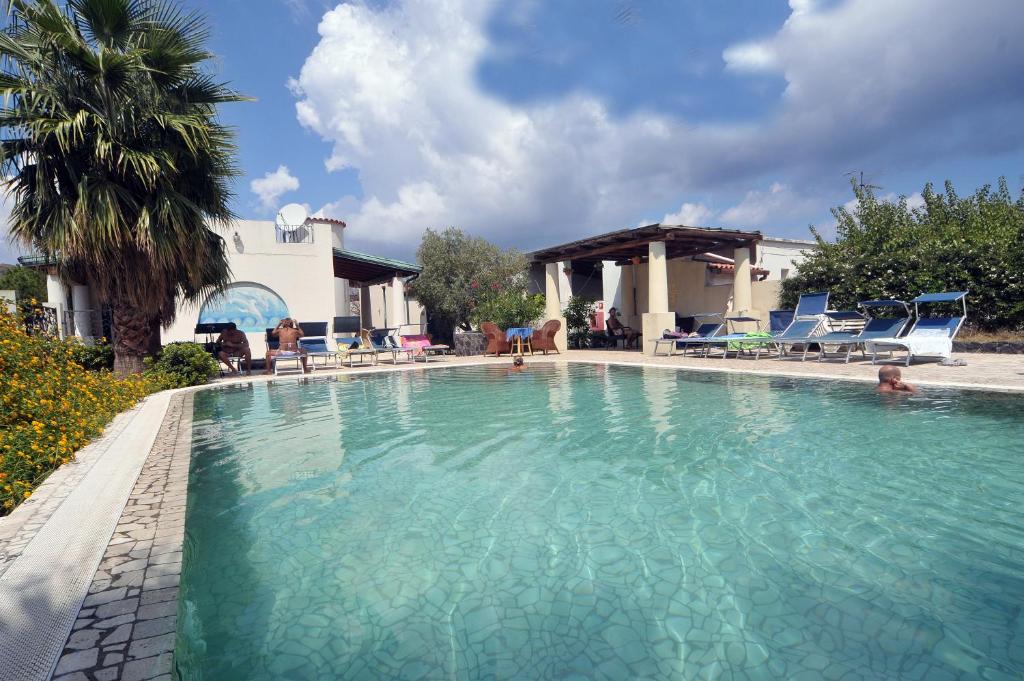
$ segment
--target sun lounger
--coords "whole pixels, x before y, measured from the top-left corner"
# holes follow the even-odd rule
[[[863,352],[865,343],[870,340],[899,337],[910,320],[909,306],[904,301],[889,299],[862,301],[857,304],[867,310],[888,307],[903,307],[905,315],[894,317],[871,317],[869,312],[863,328],[857,334],[850,331],[835,331],[808,340],[804,347],[802,361],[805,360],[812,344],[819,345],[818,361],[822,361],[828,354],[827,345],[833,345],[837,354],[845,348],[845,363],[849,363],[852,352],[858,348]]]
[[[323,368],[328,368],[329,362],[333,363],[336,369],[339,365],[339,354],[337,350],[332,350],[328,347],[327,338],[322,336],[316,337],[304,337],[299,340],[299,347],[305,350],[308,358],[308,365],[311,370],[315,371],[317,367],[316,361],[318,357],[324,360]]]
[[[763,338],[751,337],[745,338],[741,342],[753,348],[755,359],[759,359],[762,350],[771,351],[773,346],[776,350],[779,357],[788,354],[787,347],[805,343],[810,339],[815,338],[816,333],[820,330],[823,322],[817,318],[795,319],[785,331],[777,336],[772,336]],[[810,342],[817,342],[816,339]]]
[[[427,363],[432,353],[435,357],[439,354],[443,355],[450,349],[448,345],[442,344],[434,344],[428,336],[421,334],[414,335],[405,335],[399,336],[400,346],[409,349],[413,351],[412,357],[414,361],[420,359]]]
[[[904,337],[879,338],[866,343],[866,349],[872,356],[872,364],[876,363],[879,353],[888,352],[891,358],[893,350],[906,350],[905,365],[909,366],[913,358],[921,358],[950,359],[952,352],[952,342],[966,319],[966,296],[968,292],[963,292],[946,292],[922,294],[913,300],[917,318],[909,333]],[[920,317],[920,304],[943,303],[958,303],[962,304],[963,316]]]
[[[726,324],[720,313],[698,313],[691,316],[697,319],[709,319],[714,320],[703,322],[698,326],[693,335],[679,337],[667,336],[655,340],[653,355],[659,355],[659,346],[668,345],[668,356],[673,355],[676,349],[682,349],[685,356],[687,348],[693,348],[695,352],[699,350],[703,353],[707,340],[716,336]]]
[[[768,349],[774,344],[781,354],[785,354],[786,345],[794,344],[790,340],[811,336],[819,332],[827,308],[829,292],[813,292],[800,295],[796,309],[792,314],[792,319],[782,332],[772,332],[770,337],[751,336],[746,333],[732,333],[708,339],[705,348],[704,356],[709,356],[712,347],[723,346],[723,359],[727,358],[732,345],[737,354],[753,348],[755,360],[759,358],[762,349]],[[757,322],[759,331],[761,327],[759,319],[745,316],[725,317],[727,322]],[[787,311],[774,311],[775,315],[774,323]],[[797,327],[793,326],[800,322],[806,322]]]
[[[400,347],[393,343],[389,336],[385,336],[381,342],[375,344],[369,331],[365,329],[362,332],[362,337],[363,343],[366,348],[371,348],[377,353],[378,357],[383,354],[391,354],[393,364],[397,364],[400,356],[404,356],[407,361],[413,361],[413,357],[415,350],[411,348]]]

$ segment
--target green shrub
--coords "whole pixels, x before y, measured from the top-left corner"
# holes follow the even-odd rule
[[[858,301],[873,298],[911,299],[924,292],[968,290],[968,322],[985,331],[1024,329],[1024,193],[1015,200],[1010,194],[1005,179],[1001,179],[995,192],[987,185],[968,198],[960,198],[949,181],[945,186],[945,194],[936,194],[929,184],[923,190],[924,206],[911,209],[904,198],[894,201],[878,200],[869,190],[853,187],[858,202],[853,209],[836,208],[832,211],[837,221],[837,239],[828,243],[814,230],[819,245],[799,266],[798,273],[783,282],[781,303],[791,309],[802,292],[825,290],[831,291],[830,304],[837,309],[854,309]]]
[[[0,309],[0,516],[7,514],[19,503],[30,496],[35,487],[52,471],[74,458],[76,451],[100,434],[116,413],[131,407],[149,391],[150,385],[137,377],[119,380],[108,371],[88,371],[73,358],[79,347],[74,341],[60,340],[44,334],[26,334],[23,320]]]
[[[543,316],[545,308],[545,297],[539,294],[529,295],[515,288],[509,288],[498,291],[484,298],[475,311],[475,316],[480,322],[489,321],[504,329],[515,327],[528,327],[533,325]]]
[[[573,295],[569,300],[563,312],[567,326],[567,339],[571,347],[582,348],[591,347],[591,336],[590,319],[594,312],[594,303],[579,296]]]
[[[200,344],[189,342],[176,342],[164,346],[156,360],[148,363],[147,379],[153,382],[155,387],[162,389],[203,385],[219,373],[217,361]]]
[[[72,360],[87,369],[94,370],[113,369],[114,355],[112,344],[101,338],[92,345],[77,342],[72,347]]]

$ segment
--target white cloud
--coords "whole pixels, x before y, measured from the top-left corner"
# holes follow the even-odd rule
[[[706,205],[699,203],[691,203],[687,202],[682,204],[679,210],[674,213],[667,214],[661,219],[661,224],[672,225],[676,224],[690,226],[707,226],[714,215],[714,211]]]
[[[257,195],[263,208],[268,209],[276,208],[280,197],[286,193],[297,190],[300,186],[299,180],[292,176],[287,166],[281,164],[276,171],[266,173],[263,178],[255,179],[250,182],[250,190]]]
[[[770,71],[778,68],[778,56],[770,44],[753,42],[734,45],[724,49],[723,58],[728,69],[741,72],[747,72]]]
[[[775,182],[766,191],[756,190],[748,191],[740,203],[721,212],[718,218],[723,225],[756,227],[765,226],[775,226],[791,222],[801,216],[823,208],[823,203],[819,196],[803,196],[786,184]]]
[[[326,13],[319,24],[320,40],[291,84],[298,120],[332,145],[326,169],[358,168],[364,198],[341,197],[323,210],[346,208],[351,238],[387,246],[417,243],[423,228],[456,225],[497,240],[529,248],[634,223],[654,205],[673,204],[683,195],[711,191],[721,194],[773,177],[785,181],[780,190],[757,190],[718,216],[746,227],[786,219],[804,222],[800,209],[820,215],[829,207],[809,198],[830,177],[882,153],[912,167],[975,149],[998,130],[998,152],[1024,147],[1024,131],[1012,122],[1024,109],[1018,81],[1024,66],[1024,43],[1016,35],[1024,9],[1018,0],[990,0],[984,12],[958,0],[849,0],[823,10],[810,0],[791,0],[792,14],[776,34],[725,50],[726,65],[732,71],[770,71],[784,78],[785,90],[768,119],[742,123],[690,122],[652,111],[616,119],[601,100],[578,91],[537,103],[513,105],[488,94],[479,86],[477,66],[489,48],[486,31],[493,3],[483,0],[399,0],[386,4],[343,3]],[[1003,125],[959,125],[980,120]]]

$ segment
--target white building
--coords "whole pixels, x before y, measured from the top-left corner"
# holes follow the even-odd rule
[[[338,324],[367,328],[395,328],[412,324],[418,332],[425,319],[420,305],[406,297],[404,285],[421,270],[417,265],[345,250],[344,242],[345,223],[340,220],[311,217],[297,230],[285,233],[271,221],[234,221],[223,232],[232,279],[226,290],[197,303],[180,302],[174,322],[161,333],[162,344],[177,341],[206,341],[217,332],[207,334],[200,325],[233,322],[247,335],[255,358],[265,353],[265,330],[276,326],[281,317],[293,317],[301,323],[326,322],[329,336]],[[47,274],[48,303],[57,308],[65,331],[86,338],[104,335],[102,316],[86,285],[61,282],[51,268]],[[24,265],[46,266],[37,258],[25,258]]]
[[[758,258],[755,265],[769,272],[768,280],[784,280],[796,273],[799,265],[806,257],[805,253],[815,250],[817,246],[817,241],[790,239],[777,237],[765,236],[758,245]]]

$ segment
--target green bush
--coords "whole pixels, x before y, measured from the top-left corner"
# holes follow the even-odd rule
[[[936,194],[929,183],[922,192],[924,206],[911,209],[903,197],[896,201],[879,200],[868,190],[854,186],[857,203],[851,211],[843,207],[832,209],[837,222],[837,241],[828,243],[813,229],[818,245],[799,266],[798,273],[783,282],[781,304],[792,309],[800,293],[821,290],[831,291],[830,305],[837,309],[854,309],[858,301],[875,298],[911,299],[924,292],[968,290],[968,322],[980,330],[1024,330],[1024,192],[1014,201],[1003,178],[994,192],[987,184],[968,198],[959,198],[950,182],[945,183],[945,194]]]
[[[117,413],[131,407],[151,390],[147,382],[134,376],[124,380],[115,378],[109,371],[88,371],[73,358],[78,346],[73,341],[57,339],[45,334],[26,333],[23,316],[14,316],[0,308],[0,516],[5,515],[30,495],[51,471],[72,460],[78,450],[99,435]]]
[[[72,360],[86,369],[95,371],[105,369],[109,370],[113,368],[114,354],[112,345],[104,339],[100,339],[91,345],[77,343],[72,346]]]
[[[204,384],[219,373],[217,361],[200,344],[189,342],[176,342],[164,346],[156,360],[148,363],[147,378],[161,389],[193,386]]]
[[[571,296],[563,312],[567,326],[567,339],[571,347],[582,348],[590,347],[591,339],[590,319],[594,312],[594,303],[579,296]]]
[[[504,329],[515,327],[526,327],[534,325],[543,315],[545,310],[545,299],[542,294],[529,295],[516,288],[508,288],[497,291],[483,299],[473,312],[478,322],[489,321]]]

